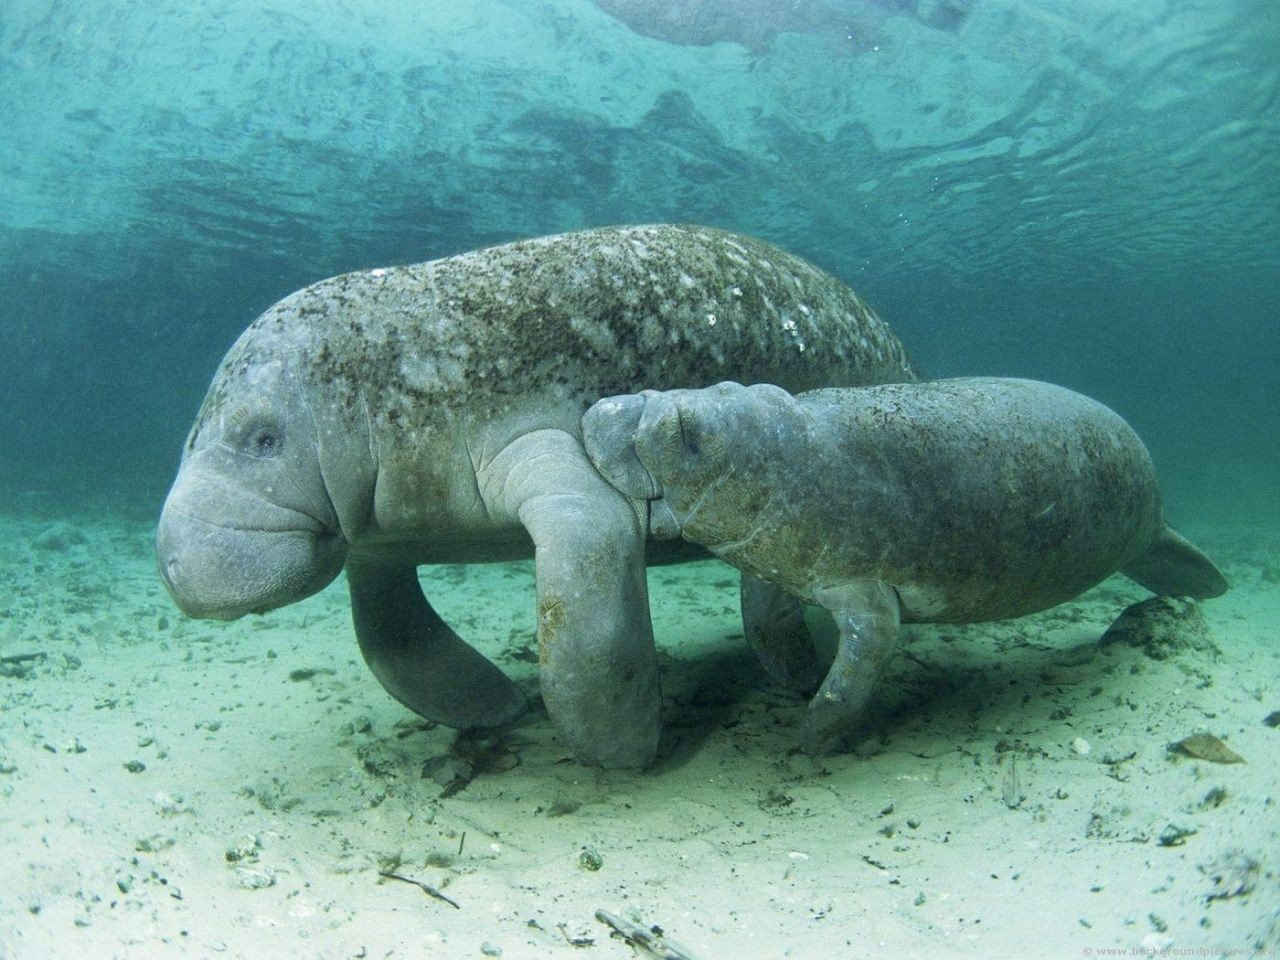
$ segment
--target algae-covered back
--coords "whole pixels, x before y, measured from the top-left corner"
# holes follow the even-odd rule
[[[473,416],[507,407],[513,399],[547,392],[587,404],[602,395],[656,386],[703,386],[729,377],[779,383],[798,390],[822,384],[874,383],[915,378],[916,372],[897,336],[849,286],[797,257],[751,237],[703,227],[650,225],[597,229],[516,242],[430,262],[348,273],[307,286],[268,309],[245,331],[222,364],[200,420],[220,404],[231,384],[253,367],[276,359],[289,363],[351,413],[405,428],[430,417],[436,408],[468,409]]]

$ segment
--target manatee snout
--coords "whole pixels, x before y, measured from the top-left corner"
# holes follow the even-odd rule
[[[648,535],[658,541],[680,537],[682,522],[667,499],[662,476],[681,479],[680,474],[671,474],[665,468],[674,455],[678,460],[678,450],[670,456],[656,455],[658,449],[669,442],[667,438],[680,432],[669,425],[672,417],[678,422],[680,414],[669,393],[646,391],[640,394],[609,397],[598,402],[583,416],[582,427],[584,447],[597,470],[617,490],[647,511]]]
[[[662,488],[637,456],[636,442],[641,422],[646,410],[648,396],[631,394],[605,398],[593,405],[582,418],[583,443],[589,457],[596,468],[607,481],[627,497],[637,500],[648,500],[662,496]]]
[[[774,413],[791,403],[791,397],[779,388],[768,384],[744,385],[729,380],[704,389],[686,389],[644,393],[645,409],[636,432],[636,456],[668,498],[679,498],[677,492],[695,496],[701,489],[733,468],[741,457],[752,454],[773,427]]]
[[[592,463],[615,488],[634,501],[647,502],[649,535],[660,540],[680,536],[689,505],[697,500],[704,488],[722,473],[733,448],[732,431],[725,417],[750,389],[732,382],[703,390],[645,391],[639,394],[610,397],[596,403],[582,420],[583,442]]]
[[[345,563],[346,545],[342,536],[325,530],[318,521],[293,509],[242,496],[237,500],[226,490],[228,509],[211,515],[207,509],[209,496],[194,496],[180,478],[166,501],[157,530],[156,555],[160,576],[178,608],[193,618],[229,620],[283,606],[318,592],[336,577]]]
[[[582,423],[584,445],[592,462],[604,477],[623,494],[636,500],[656,500],[668,494],[667,483],[683,485],[714,467],[713,453],[718,449],[718,435],[700,391],[673,390],[664,392],[653,391],[607,398],[596,403],[584,416]]]
[[[611,397],[597,402],[582,420],[585,449],[596,467],[620,492],[637,499],[672,497],[675,488],[686,491],[709,481],[727,466],[739,441],[750,441],[760,407],[776,402],[775,393],[787,397],[779,388],[766,385],[744,386],[734,382],[725,382],[706,389],[647,390],[639,394]]]

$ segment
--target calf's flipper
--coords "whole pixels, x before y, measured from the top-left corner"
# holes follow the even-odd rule
[[[745,637],[769,676],[779,684],[793,690],[808,692],[814,690],[822,679],[823,673],[804,615],[802,604],[796,597],[777,586],[742,573],[740,590],[742,619]]]
[[[804,739],[805,750],[820,754],[831,749],[854,727],[869,700],[875,684],[895,649],[901,621],[901,609],[897,593],[891,585],[876,581],[863,581],[815,592],[815,599],[831,612],[840,633],[835,658],[819,690],[808,706]]]

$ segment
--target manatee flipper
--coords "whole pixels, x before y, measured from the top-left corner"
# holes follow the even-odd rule
[[[1228,590],[1229,584],[1210,559],[1189,541],[1167,526],[1143,556],[1123,567],[1121,572],[1155,594],[1162,596],[1188,596],[1198,600],[1220,596]]]
[[[516,516],[534,541],[538,636],[542,694],[550,715],[567,745],[581,762],[612,768],[643,768],[656,756],[660,727],[661,694],[645,579],[645,538],[634,508],[595,470],[577,439],[564,431],[545,429],[523,435],[504,448],[479,475],[482,496],[493,517]]]
[[[901,609],[897,592],[891,585],[876,581],[862,581],[817,592],[814,599],[831,612],[839,631],[839,640],[835,658],[820,689],[809,704],[803,745],[808,752],[820,753],[832,748],[854,725],[869,699],[876,682],[895,649],[901,621]]]
[[[802,604],[798,599],[775,585],[762,581],[743,573],[741,579],[740,596],[744,635],[766,671],[775,682],[790,689],[806,692],[814,690],[822,679],[823,671],[805,620]]]
[[[525,708],[525,700],[516,686],[492,663],[462,640],[440,617],[425,599],[413,564],[352,561],[346,565],[355,631],[364,660],[390,695],[418,715],[450,727],[462,729],[499,726],[516,718]]]

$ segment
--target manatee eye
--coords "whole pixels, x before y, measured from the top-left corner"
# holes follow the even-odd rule
[[[266,459],[277,456],[283,449],[283,433],[272,425],[262,425],[255,429],[248,437],[246,445],[248,452],[255,457]]]
[[[678,409],[678,423],[682,445],[686,454],[692,457],[698,457],[702,452],[704,431],[700,418],[692,411],[681,405]]]
[[[269,459],[278,456],[283,450],[285,437],[283,427],[274,417],[262,414],[249,414],[241,409],[233,412],[231,419],[234,425],[231,442],[241,452],[258,459]]]

